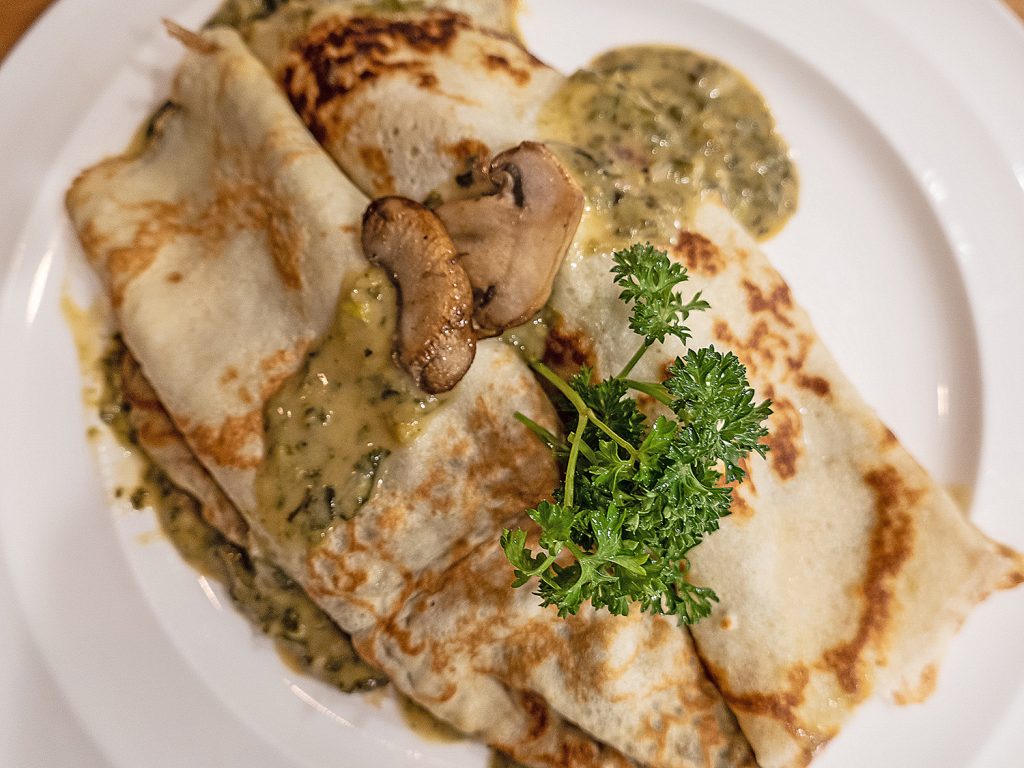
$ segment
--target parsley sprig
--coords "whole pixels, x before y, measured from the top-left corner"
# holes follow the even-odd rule
[[[681,624],[692,624],[707,616],[717,598],[712,589],[689,582],[687,553],[730,512],[731,486],[744,480],[743,460],[751,453],[766,454],[764,421],[772,411],[768,400],[756,404],[743,364],[731,353],[721,353],[712,346],[688,352],[669,366],[663,382],[642,382],[628,376],[652,345],[673,335],[685,344],[691,336],[685,323],[690,313],[710,307],[698,293],[685,302],[677,288],[688,279],[684,267],[669,260],[666,253],[645,244],[614,252],[614,279],[622,288],[619,298],[631,304],[630,327],[643,341],[619,375],[593,383],[593,372],[585,367],[568,381],[537,360],[530,365],[563,395],[562,412],[571,431],[563,440],[521,414],[516,416],[551,448],[564,467],[564,478],[551,499],[528,511],[541,530],[536,553],[527,543],[526,530],[504,530],[500,543],[515,571],[515,588],[538,576],[542,605],[556,605],[561,616],[575,614],[586,600],[619,616],[627,614],[635,601],[643,611],[676,615]],[[652,420],[643,415],[633,394],[638,392],[655,399],[667,413]]]

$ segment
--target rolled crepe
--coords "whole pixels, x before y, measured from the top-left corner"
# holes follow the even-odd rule
[[[735,722],[701,668],[688,633],[679,631],[673,619],[638,612],[622,618],[585,606],[576,616],[561,619],[553,607],[540,608],[535,581],[519,591],[509,589],[514,573],[498,543],[490,543],[446,572],[443,580],[423,587],[390,622],[359,638],[358,650],[374,663],[401,667],[435,713],[465,732],[478,732],[488,722],[502,723],[504,718],[480,707],[479,690],[497,685],[525,692],[625,754],[647,766],[706,766],[710,768],[751,768],[755,765],[747,742],[738,735]],[[495,746],[514,753],[515,730],[500,724]],[[534,727],[545,726],[539,718]]]
[[[189,48],[168,105],[154,122],[143,148],[83,171],[68,193],[68,208],[89,259],[102,277],[124,339],[174,425],[248,525],[249,544],[292,576],[400,689],[435,712],[531,766],[629,766],[630,759],[604,743],[597,719],[586,720],[593,733],[579,730],[570,701],[506,665],[469,674],[471,657],[460,657],[455,667],[468,674],[446,678],[452,696],[437,694],[438,678],[416,673],[429,657],[399,643],[398,628],[410,609],[444,587],[465,589],[476,573],[452,567],[478,558],[475,548],[493,545],[502,530],[553,489],[557,472],[549,453],[513,418],[516,410],[555,430],[552,408],[517,353],[496,339],[480,343],[472,369],[426,421],[420,434],[386,459],[385,479],[353,518],[339,522],[314,544],[284,536],[260,515],[256,478],[265,453],[263,410],[270,396],[303,364],[303,356],[330,325],[343,281],[367,268],[358,246],[358,221],[367,201],[316,144],[264,69],[230,29],[214,29],[199,36],[177,31]],[[721,754],[744,754],[745,745],[720,697],[701,683],[694,709],[661,713],[635,691],[623,722],[670,716],[677,724],[662,766],[715,766]],[[617,658],[598,654],[579,656],[580,670],[598,679]],[[583,641],[549,610],[541,617],[571,650]],[[685,655],[684,675],[698,669],[687,637],[662,662],[662,671]],[[595,689],[591,707],[618,718],[617,692]],[[642,744],[644,734],[617,727],[614,746]],[[480,653],[498,658],[507,639],[498,638]],[[664,632],[657,624],[632,629],[633,638]],[[431,620],[451,628],[453,617],[442,612]],[[415,631],[430,636],[431,624],[420,622]],[[481,617],[498,606],[478,606]]]
[[[437,8],[420,14],[353,14],[348,4],[322,6],[300,33],[291,17],[275,14],[252,25],[248,30],[255,52],[274,73],[300,116],[354,183],[372,198],[397,193],[421,201],[434,191],[448,199],[471,182],[474,168],[487,162],[494,153],[523,140],[522,125],[533,125],[543,104],[563,82],[562,76],[539,61],[512,39],[474,23],[469,16]],[[464,126],[477,127],[468,134]]]
[[[234,506],[191,451],[180,432],[175,426],[131,354],[126,351],[123,356],[120,373],[125,401],[129,405],[128,419],[140,447],[154,464],[158,466],[177,487],[187,492],[196,500],[203,519],[236,545],[246,548],[250,546],[248,525]]]
[[[694,581],[713,586],[722,600],[710,617],[692,629],[701,659],[738,718],[763,767],[804,766],[869,694],[927,693],[945,645],[974,605],[995,589],[1014,586],[1024,580],[1021,556],[978,532],[863,401],[821,343],[786,284],[743,228],[718,204],[702,205],[681,232],[666,232],[660,245],[689,268],[693,290],[701,290],[713,308],[690,318],[694,347],[710,344],[736,352],[759,395],[773,399],[768,459],[749,462],[749,479],[735,493],[732,517],[692,553]],[[300,113],[345,171],[371,195],[381,190],[376,179],[387,179],[387,191],[419,198],[428,191],[451,190],[462,169],[437,149],[460,143],[500,150],[525,139],[544,140],[544,133],[522,101],[549,93],[559,79],[525,51],[502,49],[501,56],[523,74],[516,79],[486,63],[480,52],[498,49],[487,34],[465,21],[443,20],[436,13],[419,21],[425,28],[450,27],[443,46],[422,48],[408,31],[398,37],[385,22],[354,21],[343,14],[320,20],[283,58],[276,75]],[[609,274],[609,254],[584,257],[576,246],[557,278],[550,306],[569,327],[589,339],[587,354],[602,376],[619,370],[638,345]],[[385,39],[372,63],[336,56],[328,40],[349,26],[374,30]],[[637,375],[658,376],[682,349],[669,342],[650,351]],[[379,144],[347,144],[345,136],[379,137]],[[415,114],[391,108],[409,98],[418,106]],[[475,107],[484,102],[491,110],[484,120]],[[586,217],[576,240],[585,240]]]

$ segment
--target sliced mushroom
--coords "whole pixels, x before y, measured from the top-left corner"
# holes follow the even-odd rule
[[[495,192],[482,197],[447,202],[435,209],[454,243],[474,289],[476,308],[474,318],[481,331],[494,332],[525,323],[548,301],[555,277],[581,218],[584,202],[582,191],[553,153],[540,143],[524,142],[494,157],[487,173],[496,187]]]
[[[430,210],[411,200],[399,197],[385,197],[372,202],[363,216],[362,243],[366,258],[388,271],[399,292],[400,312],[397,345],[397,360],[413,377],[419,387],[426,393],[450,391],[468,370],[475,356],[476,338],[472,325],[473,295],[469,278],[458,260],[453,243],[441,222]]]

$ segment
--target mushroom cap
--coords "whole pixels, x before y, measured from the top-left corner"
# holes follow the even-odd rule
[[[550,295],[554,279],[580,222],[584,204],[583,192],[554,154],[542,144],[528,141],[495,156],[487,171],[496,191],[481,197],[447,202],[435,209],[455,245],[473,287],[476,306],[474,318],[480,330],[494,332],[525,323],[544,306]]]
[[[403,197],[383,197],[372,202],[363,214],[362,243],[367,259],[387,270],[399,293],[399,317],[396,355],[399,363],[412,375],[420,389],[431,394],[450,390],[467,372],[475,356],[476,338],[472,323],[473,291],[467,273],[460,264],[452,241],[438,217],[423,205]]]

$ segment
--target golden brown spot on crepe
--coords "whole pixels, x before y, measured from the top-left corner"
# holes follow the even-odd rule
[[[113,307],[120,307],[129,284],[152,265],[161,249],[182,237],[195,238],[203,256],[217,257],[223,254],[227,242],[240,231],[248,230],[265,232],[275,267],[285,286],[295,289],[301,288],[300,261],[306,238],[287,203],[279,199],[264,181],[252,177],[235,158],[225,154],[224,159],[235,161],[233,169],[217,168],[212,179],[213,199],[180,204],[163,201],[150,201],[124,206],[138,215],[138,223],[129,244],[111,248],[103,238],[97,237],[89,224],[84,227],[83,243],[94,262],[98,262],[106,251],[105,265]],[[181,281],[185,275],[175,270],[166,278],[172,283]],[[221,146],[217,152],[226,152]]]
[[[306,341],[299,341],[294,349],[283,348],[276,351],[260,361],[259,366],[264,378],[264,382],[260,390],[260,398],[265,401],[278,390],[283,382],[294,373],[305,354],[310,344]]]
[[[78,231],[79,239],[86,254],[92,263],[97,264],[107,248],[108,239],[99,229],[94,220],[88,220]],[[70,206],[75,188],[73,185],[67,196]],[[80,175],[74,184],[78,184],[82,176]]]
[[[296,219],[290,205],[275,194],[271,185],[260,179],[253,178],[240,166],[229,171],[218,167],[214,175],[214,199],[198,212],[197,220],[187,228],[188,233],[202,239],[205,252],[212,256],[220,256],[227,240],[240,231],[250,230],[265,233],[275,268],[285,287],[296,291],[302,288],[301,262],[307,239],[306,234]]]
[[[407,72],[421,88],[436,87],[436,78],[423,61],[401,59],[402,49],[411,49],[421,54],[444,51],[449,48],[459,31],[473,26],[464,15],[433,9],[417,19],[398,19],[379,16],[332,17],[315,25],[295,43],[285,58],[280,77],[281,84],[296,110],[319,142],[337,134],[334,118],[341,102],[353,91],[366,87],[386,73]]]
[[[252,469],[259,465],[261,459],[256,451],[246,450],[262,433],[262,411],[258,408],[242,415],[226,418],[217,429],[203,424],[185,431],[189,442],[200,455],[211,459],[219,465],[241,469]]]
[[[465,471],[474,486],[487,488],[489,497],[502,500],[500,515],[503,520],[509,520],[548,496],[556,485],[556,467],[548,451],[541,443],[524,432],[520,437],[514,433],[510,435],[505,427],[503,415],[496,411],[488,400],[481,396],[476,399],[469,414],[468,422],[476,441],[477,451],[473,461]],[[521,471],[523,467],[529,467],[529,472]]]
[[[239,370],[234,366],[228,366],[219,378],[219,384],[225,385],[239,378]]]
[[[823,733],[806,726],[800,719],[796,712],[803,702],[805,691],[810,681],[810,671],[804,664],[797,664],[787,670],[787,687],[781,691],[767,692],[738,692],[731,689],[726,672],[704,658],[705,667],[711,680],[717,687],[728,705],[734,710],[757,716],[768,717],[780,723],[799,746],[801,753],[798,763],[792,765],[808,766],[815,753],[836,734],[834,727]]]
[[[159,250],[179,234],[181,228],[179,222],[181,211],[178,205],[160,201],[152,201],[140,205],[143,211],[144,218],[134,234],[132,241],[129,245],[109,250],[106,262],[106,268],[110,285],[112,305],[117,308],[123,303],[125,291],[130,283],[153,263]]]
[[[773,412],[768,421],[768,434],[763,441],[770,448],[767,458],[771,469],[781,480],[788,480],[795,476],[799,461],[803,455],[802,440],[802,420],[799,413],[790,400],[776,396],[773,387],[765,387],[764,396],[771,399]]]
[[[753,508],[742,495],[739,495],[734,486],[730,506],[730,512],[731,516],[741,521],[746,521],[754,518],[755,512]]]
[[[736,354],[748,369],[752,376],[765,372],[761,366],[771,368],[778,358],[784,357],[788,349],[788,339],[783,335],[773,331],[764,319],[756,322],[745,340],[734,335],[726,322],[719,320],[714,323],[712,331],[714,338]]]
[[[996,550],[999,554],[1016,563],[1015,569],[1007,572],[997,589],[1010,589],[1024,583],[1024,555],[1004,544],[997,542],[993,542]]]
[[[407,656],[418,656],[426,650],[426,642],[414,640],[413,632],[409,629],[405,622],[397,621],[393,617],[386,625],[386,632],[388,639],[394,641],[401,652]],[[446,683],[446,688],[452,686],[451,692],[442,695],[436,700],[443,701],[454,695],[454,687],[450,681]]]
[[[239,398],[243,403],[247,404],[251,404],[255,402],[255,399],[250,391],[247,387],[243,386],[238,389],[237,393]]]
[[[937,683],[938,668],[937,664],[933,663],[926,666],[922,672],[920,678],[912,685],[905,686],[894,692],[893,698],[895,702],[901,706],[923,702],[934,693]]]
[[[344,596],[346,605],[366,612],[376,617],[376,611],[372,602],[357,597],[357,590],[370,579],[366,569],[353,562],[352,554],[360,552],[363,548],[355,541],[354,528],[350,520],[348,528],[350,534],[349,545],[345,552],[337,553],[323,547],[313,547],[307,556],[305,569],[307,578],[304,587],[313,600],[320,598],[336,599],[340,594]],[[360,654],[372,662],[372,656],[360,649]]]
[[[287,123],[278,122],[268,127],[266,136],[260,149],[260,153],[266,155],[273,155],[279,169],[283,168],[309,156],[316,156],[318,150],[313,147],[305,146],[296,149],[296,133],[290,121]]]
[[[689,272],[705,276],[714,276],[725,268],[725,261],[718,247],[704,236],[694,232],[684,230],[679,232],[676,244],[671,247],[671,254],[683,262]]]
[[[528,732],[528,737],[532,739],[536,739],[540,737],[548,727],[548,709],[544,700],[540,697],[528,692],[520,692],[519,700],[530,722],[530,726]]]
[[[780,333],[765,319],[758,319],[745,340],[736,336],[725,321],[719,320],[714,323],[712,333],[715,339],[733,351],[749,370],[751,377],[769,378],[768,372],[763,370],[762,366],[771,367],[781,361],[786,367],[774,374],[777,380],[786,380],[821,397],[828,397],[831,393],[831,383],[822,376],[806,373],[804,366],[814,339],[805,333],[788,334]],[[787,305],[788,288],[783,283],[774,291],[775,299],[766,298],[761,292],[753,293],[753,302],[778,319],[779,307]],[[793,324],[786,318],[784,324]]]
[[[592,739],[570,724],[559,721],[559,727],[554,737],[554,744],[536,739],[525,739],[512,743],[496,742],[490,745],[514,759],[533,765],[549,768],[635,768],[636,764],[613,749]],[[512,691],[517,698],[525,695],[534,696],[522,692]],[[526,710],[526,706],[523,702],[519,702],[522,709]]]
[[[820,397],[825,397],[829,395],[831,391],[831,385],[825,378],[818,376],[812,376],[804,374],[798,374],[796,381],[798,386],[811,391]]]
[[[913,552],[915,533],[911,511],[921,499],[923,491],[906,485],[900,472],[889,464],[866,472],[862,479],[875,496],[875,519],[868,546],[868,553],[863,582],[859,590],[861,608],[856,631],[851,639],[827,650],[821,658],[825,668],[833,673],[843,690],[861,700],[871,693],[867,686],[862,685],[862,669],[865,649],[872,645],[877,654],[884,654],[887,630],[892,618],[894,597],[891,584]]]
[[[550,659],[556,659],[558,668],[564,677],[565,684],[577,698],[584,699],[596,689],[600,689],[627,669],[640,652],[641,648],[634,648],[630,657],[625,660],[619,670],[612,669],[610,664],[593,664],[593,658],[609,658],[609,650],[614,634],[605,622],[577,615],[566,618],[572,639],[571,648],[565,634],[551,630],[551,625],[545,621],[531,623],[526,631],[512,642],[516,652],[510,662],[510,675],[512,680],[525,682],[530,672]]]
[[[744,278],[742,285],[747,295],[747,305],[751,314],[756,315],[760,313],[768,312],[786,327],[792,327],[793,323],[787,314],[793,307],[792,297],[788,285],[781,280],[773,286],[767,294],[756,283]]]
[[[384,153],[380,148],[373,146],[361,146],[358,151],[360,157],[373,176],[372,183],[376,195],[391,195],[395,193],[395,182],[386,157]]]
[[[594,369],[597,362],[593,342],[581,329],[571,327],[559,314],[550,325],[546,339],[542,360],[549,367],[564,378],[572,377],[583,365]]]
[[[506,56],[491,54],[486,54],[483,59],[484,66],[492,71],[499,71],[509,76],[516,84],[521,86],[527,84],[531,78],[531,74],[528,70],[518,67],[513,66]]]
[[[449,144],[442,147],[442,151],[463,166],[470,166],[475,163],[480,163],[489,159],[492,153],[487,144],[475,139],[463,139],[453,144]]]

